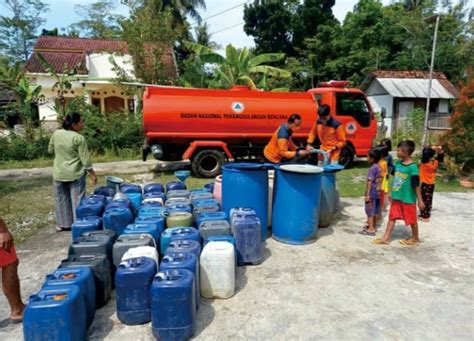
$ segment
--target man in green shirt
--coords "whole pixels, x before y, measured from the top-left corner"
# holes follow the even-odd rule
[[[417,245],[419,241],[417,218],[417,210],[416,205],[417,199],[420,210],[424,210],[425,206],[421,196],[419,176],[419,170],[417,164],[412,161],[411,156],[416,147],[414,141],[402,141],[398,144],[397,155],[399,159],[395,166],[395,175],[392,186],[391,199],[391,204],[389,216],[389,221],[384,236],[380,239],[373,240],[373,244],[390,244],[392,234],[396,220],[404,220],[406,224],[411,226],[412,232],[412,237],[407,239],[403,239],[399,242],[404,245]]]
[[[77,113],[70,113],[64,119],[63,124],[63,128],[54,132],[50,140],[48,148],[49,153],[54,154],[53,176],[55,193],[56,211],[57,225],[56,230],[61,231],[70,230],[72,223],[76,220],[75,211],[85,193],[86,183],[85,185],[86,172],[90,174],[93,186],[97,183],[97,177],[93,169],[87,144],[85,137],[77,133],[84,128],[84,123],[81,116]]]

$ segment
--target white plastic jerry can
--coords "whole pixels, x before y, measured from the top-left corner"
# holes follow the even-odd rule
[[[157,268],[159,267],[159,262],[158,253],[156,248],[151,246],[139,246],[141,247],[130,248],[123,256],[121,262],[125,261],[132,258],[145,257],[149,258],[155,261]]]
[[[233,244],[223,241],[211,241],[205,245],[200,257],[200,273],[201,295],[206,298],[219,298],[226,299],[232,297],[235,292],[235,250]]]

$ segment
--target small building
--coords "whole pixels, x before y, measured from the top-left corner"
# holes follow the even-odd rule
[[[38,58],[38,54],[42,55],[58,75],[63,75],[66,71],[75,69],[75,80],[71,82],[72,88],[64,92],[65,102],[70,101],[76,96],[84,96],[87,102],[95,106],[103,113],[128,110],[132,112],[136,109],[137,99],[132,96],[128,96],[116,83],[117,74],[111,61],[111,57],[120,68],[125,71],[128,77],[135,79],[132,58],[128,53],[126,42],[117,40],[94,39],[47,36],[40,36],[35,44],[33,52],[26,64],[25,69],[26,76],[35,84],[41,85],[44,98],[39,108],[39,119],[44,120],[46,124],[56,122],[57,114],[55,109],[59,104],[57,89],[53,89],[56,79],[52,74],[48,72]],[[171,46],[164,51],[161,57],[165,74],[169,78],[177,78],[177,66],[173,50]]]
[[[381,112],[382,108],[386,108],[386,117],[384,122],[389,136],[403,128],[403,122],[407,117],[408,114],[416,108],[426,110],[426,104],[428,95],[429,79],[429,72],[425,71],[395,71],[379,70],[371,73],[367,76],[362,85],[362,89],[365,91],[371,105],[375,112]],[[432,81],[429,111],[429,127],[436,129],[444,129],[449,127],[449,118],[451,114],[451,109],[452,103],[459,95],[458,91],[442,72],[434,72]]]

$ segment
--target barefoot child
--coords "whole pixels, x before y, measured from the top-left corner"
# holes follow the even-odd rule
[[[425,210],[425,206],[422,200],[419,181],[419,172],[417,164],[413,162],[411,156],[415,148],[415,142],[406,140],[400,142],[397,147],[397,156],[399,159],[395,166],[395,177],[392,185],[391,204],[389,215],[389,221],[384,236],[380,239],[376,239],[372,241],[375,244],[390,244],[392,234],[396,220],[404,220],[406,225],[410,225],[412,230],[412,238],[400,240],[400,243],[404,245],[417,245],[419,242],[416,202],[421,210]]]
[[[432,207],[433,195],[435,186],[436,176],[436,171],[438,167],[440,162],[442,162],[444,157],[444,153],[441,146],[428,146],[423,149],[421,162],[419,166],[420,170],[421,192],[422,198],[425,205],[425,209],[420,211],[420,217],[423,222],[429,222]],[[436,152],[438,157],[434,158]]]
[[[365,210],[367,217],[368,223],[368,227],[359,232],[359,234],[371,236],[375,236],[376,232],[376,217],[380,212],[379,185],[380,187],[380,169],[379,162],[381,158],[380,150],[373,148],[368,152],[368,161],[371,166],[369,169],[367,178],[365,196]]]

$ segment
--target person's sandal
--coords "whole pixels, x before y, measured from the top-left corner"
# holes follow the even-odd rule
[[[64,232],[71,231],[71,230],[70,226],[69,228],[57,226],[55,228],[56,232]]]
[[[362,235],[369,236],[375,236],[376,234],[376,232],[369,231],[366,229],[364,229],[358,232],[358,233]]]

